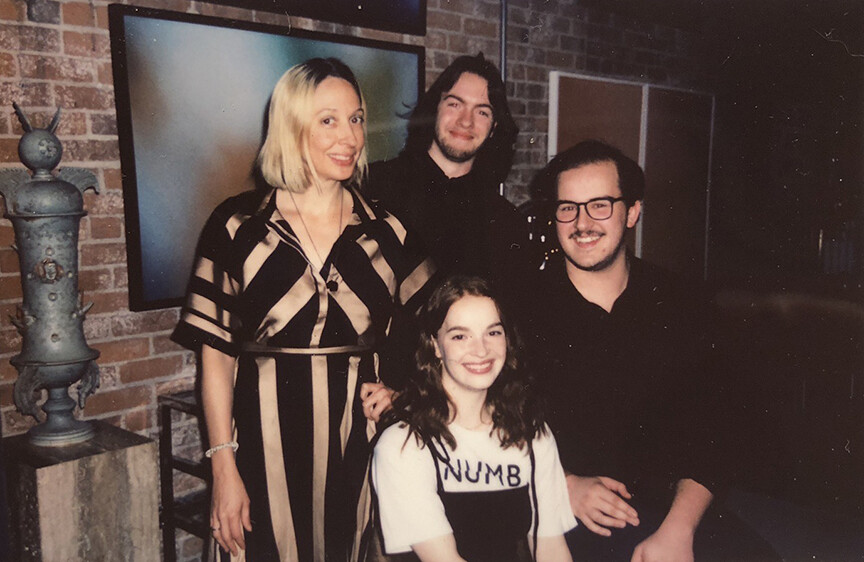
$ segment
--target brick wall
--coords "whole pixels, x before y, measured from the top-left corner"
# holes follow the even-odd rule
[[[84,198],[88,215],[81,222],[80,286],[86,302],[95,302],[84,325],[89,344],[100,351],[101,388],[87,403],[85,414],[141,434],[157,435],[156,396],[194,387],[195,358],[167,340],[179,314],[176,309],[134,313],[128,310],[122,191],[115,118],[106,1],[0,0],[0,165],[18,167],[17,142],[22,130],[10,107],[13,100],[23,107],[35,127],[46,126],[58,105],[64,108],[58,134],[65,147],[63,165],[92,169],[99,181],[99,195],[88,192]],[[547,82],[550,69],[644,80],[669,85],[700,86],[706,82],[698,67],[702,53],[698,37],[672,28],[630,22],[599,10],[581,7],[576,1],[511,0],[508,15],[507,76],[511,106],[521,130],[516,161],[508,183],[507,196],[516,203],[526,200],[525,187],[534,171],[545,163],[547,119]],[[132,4],[421,45],[426,47],[427,85],[457,55],[481,52],[498,62],[500,2],[492,0],[428,0],[428,30],[425,37],[408,36],[183,0],[151,0]],[[22,300],[17,257],[10,247],[14,240],[10,221],[0,219],[0,409],[4,437],[26,431],[34,422],[16,412],[11,395],[17,373],[7,360],[20,350],[20,336],[6,319]],[[192,427],[176,445],[194,449],[197,445],[197,434]],[[191,540],[181,548],[191,557],[201,544]]]

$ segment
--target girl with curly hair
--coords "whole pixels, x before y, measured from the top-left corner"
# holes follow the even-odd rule
[[[421,561],[518,561],[530,556],[542,562],[571,560],[563,535],[577,524],[569,506],[564,476],[555,444],[518,356],[518,339],[486,282],[480,278],[455,276],[440,285],[420,312],[421,336],[416,356],[417,368],[404,391],[395,400],[389,416],[394,423],[382,433],[375,449],[372,472],[379,503],[380,525],[387,554],[413,551]]]

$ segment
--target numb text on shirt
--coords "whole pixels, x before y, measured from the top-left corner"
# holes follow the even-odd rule
[[[472,483],[477,483],[483,478],[486,485],[495,480],[502,486],[515,488],[523,485],[521,478],[519,466],[513,464],[492,466],[481,461],[473,462],[456,458],[454,467],[452,462],[444,465],[443,480],[447,480],[452,477],[456,482],[462,482],[463,478]]]

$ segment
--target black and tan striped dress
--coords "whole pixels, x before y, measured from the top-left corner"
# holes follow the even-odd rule
[[[396,219],[352,190],[353,214],[320,271],[314,270],[288,224],[275,207],[275,193],[248,192],[227,200],[216,209],[204,227],[184,309],[172,339],[193,350],[205,344],[238,358],[233,411],[238,443],[237,464],[251,500],[252,533],[247,533],[245,553],[233,560],[315,562],[357,560],[363,548],[361,536],[368,520],[370,503],[367,470],[374,425],[364,418],[358,393],[361,383],[378,381],[376,348],[385,338],[396,306],[414,306],[434,269],[417,242]],[[334,267],[339,288],[326,287]]]

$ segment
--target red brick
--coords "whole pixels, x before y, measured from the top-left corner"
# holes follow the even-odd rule
[[[111,189],[118,190],[122,189],[122,173],[120,168],[103,168],[102,175],[103,180],[102,183],[106,189]]]
[[[87,59],[26,54],[21,54],[18,59],[21,70],[21,76],[27,78],[35,78],[49,80],[58,80],[84,82],[93,82],[97,75],[97,62]]]
[[[99,389],[103,391],[111,390],[122,387],[120,380],[120,371],[117,365],[107,365],[100,363],[99,365],[100,373],[99,371],[100,382]]]
[[[431,30],[427,30],[425,46],[428,49],[446,49],[446,34],[438,30]]]
[[[103,33],[83,33],[75,31],[67,31],[63,33],[63,43],[64,47],[63,52],[68,55],[77,56],[101,58],[105,58],[110,57],[110,48],[109,39],[107,35]]]
[[[11,275],[9,276],[4,276],[0,277],[0,298],[5,299],[20,299],[23,295],[21,285],[20,275]]]
[[[56,132],[57,136],[65,143],[68,136],[82,136],[87,134],[87,116],[85,112],[71,111],[64,108],[61,114],[61,118]]]
[[[139,408],[123,414],[122,419],[122,424],[125,429],[132,432],[141,433],[147,430],[155,427],[154,418],[155,420],[154,410],[146,408]]]
[[[0,224],[0,247],[10,247],[15,241],[15,237],[14,230],[10,223],[4,220],[5,224]]]
[[[88,213],[95,216],[116,215],[123,214],[123,205],[122,192],[108,189],[98,195],[91,190],[84,193],[84,206]]]
[[[91,129],[93,134],[98,135],[106,135],[117,136],[117,131],[116,118],[114,113],[108,113],[102,114],[94,113],[90,115],[91,121]]]
[[[64,162],[69,163],[77,162],[86,163],[98,162],[102,161],[109,162],[119,160],[119,146],[117,141],[113,139],[111,140],[69,140],[64,143]]]
[[[17,25],[5,23],[0,23],[0,49],[15,51],[20,50],[19,26]]]
[[[85,292],[89,292],[107,290],[113,288],[113,277],[111,269],[104,268],[98,269],[87,269],[79,272],[79,290]]]
[[[5,0],[0,3],[0,20],[24,21],[26,18],[26,2],[23,0]]]
[[[94,305],[89,314],[95,315],[128,311],[128,292],[103,292],[98,294],[98,297],[94,294]]]
[[[287,27],[292,24],[291,17],[285,14],[263,11],[257,11],[255,14],[254,21],[257,22],[272,25]]]
[[[124,363],[120,367],[120,380],[125,384],[139,382],[150,379],[156,379],[178,374],[182,371],[183,363],[182,356],[178,354],[170,357],[159,357]]]
[[[152,339],[154,354],[161,354],[174,352],[183,351],[186,349],[169,339],[169,335],[155,335]],[[190,352],[187,354],[192,355],[191,362],[194,362],[194,355]],[[187,359],[186,363],[189,364],[190,360]]]
[[[160,310],[120,315],[115,315],[112,320],[112,332],[119,337],[138,334],[164,331],[173,329],[179,319],[179,315],[177,309],[165,309]]]
[[[11,321],[9,321],[10,316],[16,316],[20,303],[19,301],[12,302],[8,301],[0,304],[0,322],[6,327],[11,326]]]
[[[98,74],[98,81],[100,84],[111,85],[113,86],[113,70],[112,66],[110,62],[99,62],[97,74]]]
[[[148,386],[139,386],[135,387],[127,387],[115,390],[111,390],[106,392],[97,390],[96,394],[88,398],[85,408],[87,415],[90,416],[113,412],[117,412],[145,406],[151,402],[152,394],[152,389]]]
[[[175,11],[186,12],[189,6],[189,2],[186,0],[138,0],[135,2],[135,6],[163,9]]]
[[[460,32],[462,28],[462,18],[457,14],[443,11],[429,10],[427,13],[427,25],[429,28],[442,29],[454,32]]]
[[[90,230],[92,239],[113,239],[122,237],[123,233],[123,220],[117,217],[90,217]]]
[[[465,18],[463,21],[463,30],[466,35],[484,37],[495,39],[498,35],[498,27],[497,23],[473,18]]]
[[[114,286],[117,288],[123,288],[128,287],[128,271],[126,267],[119,268],[114,268],[114,280],[115,278]]]
[[[101,29],[109,29],[109,23],[108,10],[106,5],[96,6],[95,12],[96,26]]]
[[[13,355],[10,355],[0,360],[0,381],[15,381],[19,374],[17,370],[9,361]]]
[[[62,24],[73,26],[82,26],[91,27],[95,25],[95,17],[94,10],[91,4],[85,3],[73,3],[62,4],[61,9]]]
[[[53,94],[48,82],[30,82],[22,83],[18,81],[15,82],[4,82],[0,83],[0,99],[17,102],[25,111],[32,107],[44,107],[53,105]]]
[[[84,335],[87,341],[109,340],[112,336],[110,328],[111,327],[110,318],[93,314],[92,309],[88,312],[83,325],[83,329]],[[82,296],[81,301],[85,304],[92,302],[99,301],[101,295],[92,296],[85,293]]]
[[[379,41],[392,42],[397,43],[402,42],[402,35],[398,33],[372,29],[365,28],[357,29],[357,36],[364,38]]]
[[[485,53],[487,57],[494,60],[491,54],[497,51],[497,40],[486,38],[470,36],[463,34],[451,35],[448,38],[448,49],[457,53],[473,53],[481,52]]]
[[[67,86],[59,85],[55,90],[58,104],[65,108],[75,108],[101,110],[109,110],[114,108],[114,102],[113,91],[106,88],[93,87],[89,86]]]
[[[94,266],[98,265],[124,263],[126,256],[126,248],[124,243],[97,243],[81,245],[80,263],[82,267]]]
[[[17,252],[11,249],[0,249],[0,272],[5,274],[14,273],[19,273],[20,265]]]
[[[0,162],[7,163],[19,163],[20,161],[18,155],[18,139],[0,138]]]
[[[136,359],[140,359],[149,355],[149,340],[145,337],[118,340],[118,339],[106,342],[92,342],[91,346],[100,350],[101,354],[99,361],[101,363],[111,363]]]
[[[203,15],[207,15],[231,19],[244,20],[249,20],[251,15],[250,11],[245,9],[203,2],[198,5],[198,11]]]
[[[14,383],[12,382],[0,384],[0,406],[6,406],[14,404],[14,400],[13,396],[14,390]]]
[[[31,51],[47,53],[55,53],[60,52],[60,35],[58,31],[40,26],[18,26],[19,49],[22,51]]]
[[[14,77],[18,75],[18,71],[15,58],[11,53],[0,53],[0,76],[7,77]]]
[[[0,353],[18,353],[21,349],[21,335],[13,328],[11,329],[4,329],[0,330]],[[5,321],[4,326],[8,325]]]

